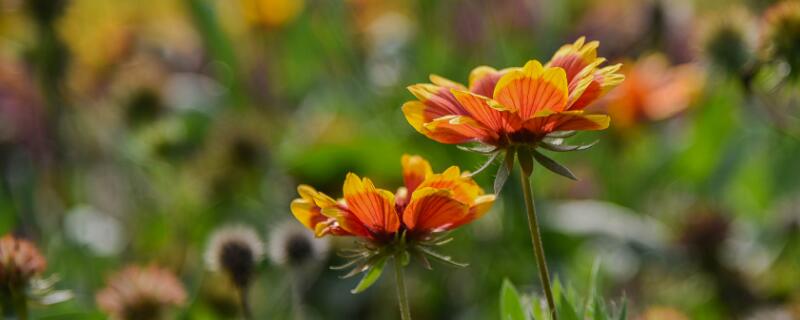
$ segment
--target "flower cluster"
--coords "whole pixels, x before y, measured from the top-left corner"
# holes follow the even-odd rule
[[[453,165],[441,173],[434,173],[429,163],[420,156],[403,155],[402,162],[404,186],[399,188],[395,193],[375,187],[371,180],[349,172],[343,186],[343,199],[336,200],[306,185],[298,186],[298,193],[302,196],[291,203],[291,211],[299,221],[318,235],[354,236],[365,240],[363,249],[350,256],[354,259],[345,266],[355,266],[353,275],[379,265],[389,256],[406,256],[410,254],[420,257],[425,265],[429,267],[426,256],[448,263],[454,264],[448,257],[437,254],[429,248],[441,242],[435,235],[454,229],[479,218],[490,209],[495,200],[495,195],[485,193],[468,174]]]

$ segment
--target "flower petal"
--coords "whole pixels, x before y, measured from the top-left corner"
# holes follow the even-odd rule
[[[526,129],[538,135],[545,135],[551,132],[560,131],[567,131],[571,130],[580,131],[602,130],[608,128],[610,121],[610,117],[602,114],[593,114],[587,115],[580,111],[565,111],[567,112],[556,113],[534,117],[525,122],[523,125]]]
[[[468,213],[460,220],[449,228],[456,228],[460,226],[471,222],[482,217],[484,215],[490,210],[496,199],[496,197],[493,193],[488,195],[483,195],[476,198],[474,202],[469,208]]]
[[[469,206],[457,200],[452,197],[452,191],[445,189],[440,189],[427,187],[417,189],[412,195],[412,198],[409,204],[403,212],[403,221],[405,225],[410,231],[425,232],[436,232],[446,230],[457,222],[462,220],[464,216],[468,213]]]
[[[400,222],[395,207],[395,201],[394,196],[390,191],[375,188],[371,180],[367,178],[361,179],[356,175],[352,173],[348,173],[343,188],[344,197],[348,208],[363,225],[373,233],[378,234],[390,234],[396,232],[400,226]]]
[[[579,95],[571,96],[570,98],[571,102],[569,106],[569,110],[579,110],[583,109],[596,100],[621,83],[626,78],[621,74],[617,73],[622,65],[620,64],[616,64],[596,70],[591,76],[591,81]]]
[[[565,109],[567,101],[567,84],[565,71],[560,68],[549,67],[545,68],[537,61],[531,60],[522,69],[510,71],[498,81],[493,94],[494,99],[505,107],[517,112],[521,120],[527,120],[539,111],[548,110],[559,112]]]
[[[433,174],[432,169],[428,161],[421,157],[416,155],[410,155],[404,154],[401,159],[404,183],[405,184],[407,193],[413,193],[414,191],[425,179]]]
[[[469,77],[469,91],[473,93],[487,97],[491,97],[493,95],[494,89],[498,81],[508,70],[499,71],[491,67],[485,66],[479,66],[472,70]]]
[[[573,43],[562,46],[553,56],[546,66],[555,67],[559,67],[565,70],[568,83],[572,83],[573,79],[586,67],[595,62],[597,58],[597,49],[599,46],[599,42],[593,41],[585,43],[585,37],[581,37]]]
[[[464,109],[476,120],[486,127],[497,133],[504,132],[512,132],[518,130],[521,122],[517,115],[511,112],[504,110],[499,110],[492,106],[493,101],[489,98],[471,92],[454,90],[452,92],[455,97],[461,104]]]
[[[475,198],[483,194],[483,190],[475,183],[473,179],[462,174],[459,168],[455,166],[451,166],[441,174],[433,174],[419,185],[418,188],[429,187],[437,189],[444,189],[451,190],[453,193],[452,197],[465,204],[472,204]]]
[[[339,235],[352,235],[352,233],[339,227],[335,218],[326,216],[323,212],[327,208],[337,208],[338,204],[333,199],[309,186],[302,185],[297,188],[301,198],[293,200],[290,206],[291,211],[297,220],[301,222],[304,226],[313,231],[318,238],[329,233]]]
[[[424,125],[424,128],[429,132],[428,136],[433,139],[440,142],[447,143],[456,144],[475,141],[494,141],[498,138],[498,134],[472,118],[468,116],[460,116],[452,115],[438,118]]]
[[[407,87],[409,91],[421,102],[428,107],[424,109],[424,119],[427,121],[444,116],[451,115],[465,115],[467,114],[450,92],[452,88],[430,84],[418,84]]]

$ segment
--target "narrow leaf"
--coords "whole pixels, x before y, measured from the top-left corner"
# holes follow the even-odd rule
[[[368,288],[376,282],[380,277],[383,271],[387,257],[383,257],[369,269],[361,280],[355,288],[350,292],[354,294],[362,292]]]
[[[567,178],[574,180],[578,180],[575,176],[569,169],[562,165],[558,163],[554,160],[535,150],[533,150],[533,156],[536,160],[540,164],[552,172]]]
[[[595,261],[592,267],[590,278],[589,286],[589,290],[587,294],[585,303],[581,312],[581,318],[584,319],[588,316],[589,311],[592,306],[594,299],[598,290],[598,282],[600,263],[600,258],[594,260]]]
[[[594,301],[592,310],[593,314],[592,319],[595,320],[609,320],[608,317],[606,308],[602,298],[599,293],[595,293]]]
[[[627,297],[626,299],[623,295],[623,299],[620,313],[618,317],[618,320],[627,320]]]
[[[488,160],[482,165],[476,171],[469,174],[470,177],[474,176],[481,172],[490,166],[495,160],[498,156],[500,152],[494,152],[493,154],[492,152]]]
[[[560,319],[567,320],[579,320],[581,319],[578,315],[572,303],[571,299],[570,299],[562,293],[560,304],[557,305],[558,314]]]
[[[514,163],[514,148],[509,148],[506,152],[504,160],[499,166],[494,182],[494,193],[499,194],[507,180],[509,176],[510,172],[513,167]]]
[[[549,138],[564,138],[573,136],[578,133],[577,132],[577,131],[572,130],[570,131],[558,131],[550,133],[546,136]]]
[[[497,151],[497,148],[494,146],[482,144],[477,144],[479,145],[471,146],[466,146],[460,145],[456,147],[464,151],[480,153],[485,154],[489,154],[493,153]]]
[[[463,268],[468,266],[470,264],[464,263],[460,263],[452,260],[451,256],[446,256],[432,250],[428,248],[421,246],[417,246],[417,250],[421,251],[423,253],[436,260],[449,265]]]
[[[562,152],[579,151],[588,149],[592,147],[597,144],[600,140],[595,140],[594,142],[584,145],[568,145],[548,143],[542,143],[539,145],[548,150],[558,152]]]
[[[529,318],[520,301],[519,295],[516,289],[508,279],[504,279],[501,290],[500,301],[501,320],[528,320]]]

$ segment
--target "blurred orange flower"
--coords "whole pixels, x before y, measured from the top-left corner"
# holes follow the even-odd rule
[[[693,99],[697,96],[704,81],[702,71],[694,64],[685,64],[677,66],[670,66],[666,58],[660,55],[651,55],[637,61],[634,65],[623,70],[627,80],[610,94],[604,102],[608,111],[615,120],[615,125],[620,128],[628,128],[641,121],[658,121],[674,116],[689,107]]]
[[[307,185],[298,186],[298,193],[302,196],[291,203],[291,211],[298,220],[318,236],[328,235],[354,236],[369,240],[374,243],[389,243],[405,230],[408,239],[421,239],[431,234],[450,230],[477,219],[487,212],[495,201],[495,195],[485,193],[468,175],[462,174],[458,167],[452,166],[442,173],[433,173],[430,164],[424,159],[418,156],[403,155],[402,160],[403,174],[405,185],[395,193],[375,187],[369,178],[359,178],[356,174],[348,173],[343,188],[344,198],[337,201]]]
[[[12,286],[23,285],[29,281],[32,277],[41,273],[45,270],[47,264],[46,259],[42,256],[37,248],[29,241],[17,238],[10,234],[8,234],[0,238],[0,285],[14,287]]]
[[[408,88],[419,100],[404,103],[402,108],[408,122],[419,132],[436,141],[449,144],[477,142],[501,148],[514,144],[536,144],[551,132],[562,131],[601,130],[608,127],[610,118],[606,115],[583,113],[585,108],[623,80],[623,76],[617,73],[621,65],[599,66],[606,60],[597,56],[598,41],[587,42],[582,37],[573,43],[561,47],[545,66],[535,60],[529,61],[524,67],[498,70],[485,66],[475,68],[470,74],[468,87],[435,75],[430,76],[431,84],[416,84]]]
[[[178,306],[186,303],[187,295],[182,283],[169,271],[155,266],[143,267],[129,266],[109,278],[107,286],[96,295],[96,300],[99,308],[107,313],[111,318],[124,320],[133,319],[161,319],[164,315],[168,306]]]

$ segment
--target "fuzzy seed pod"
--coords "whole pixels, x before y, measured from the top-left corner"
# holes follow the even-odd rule
[[[210,270],[225,273],[236,286],[240,288],[244,288],[248,286],[255,272],[255,267],[263,258],[263,245],[257,233],[251,228],[244,226],[231,226],[221,228],[214,232],[210,239],[205,256],[206,262]]]

